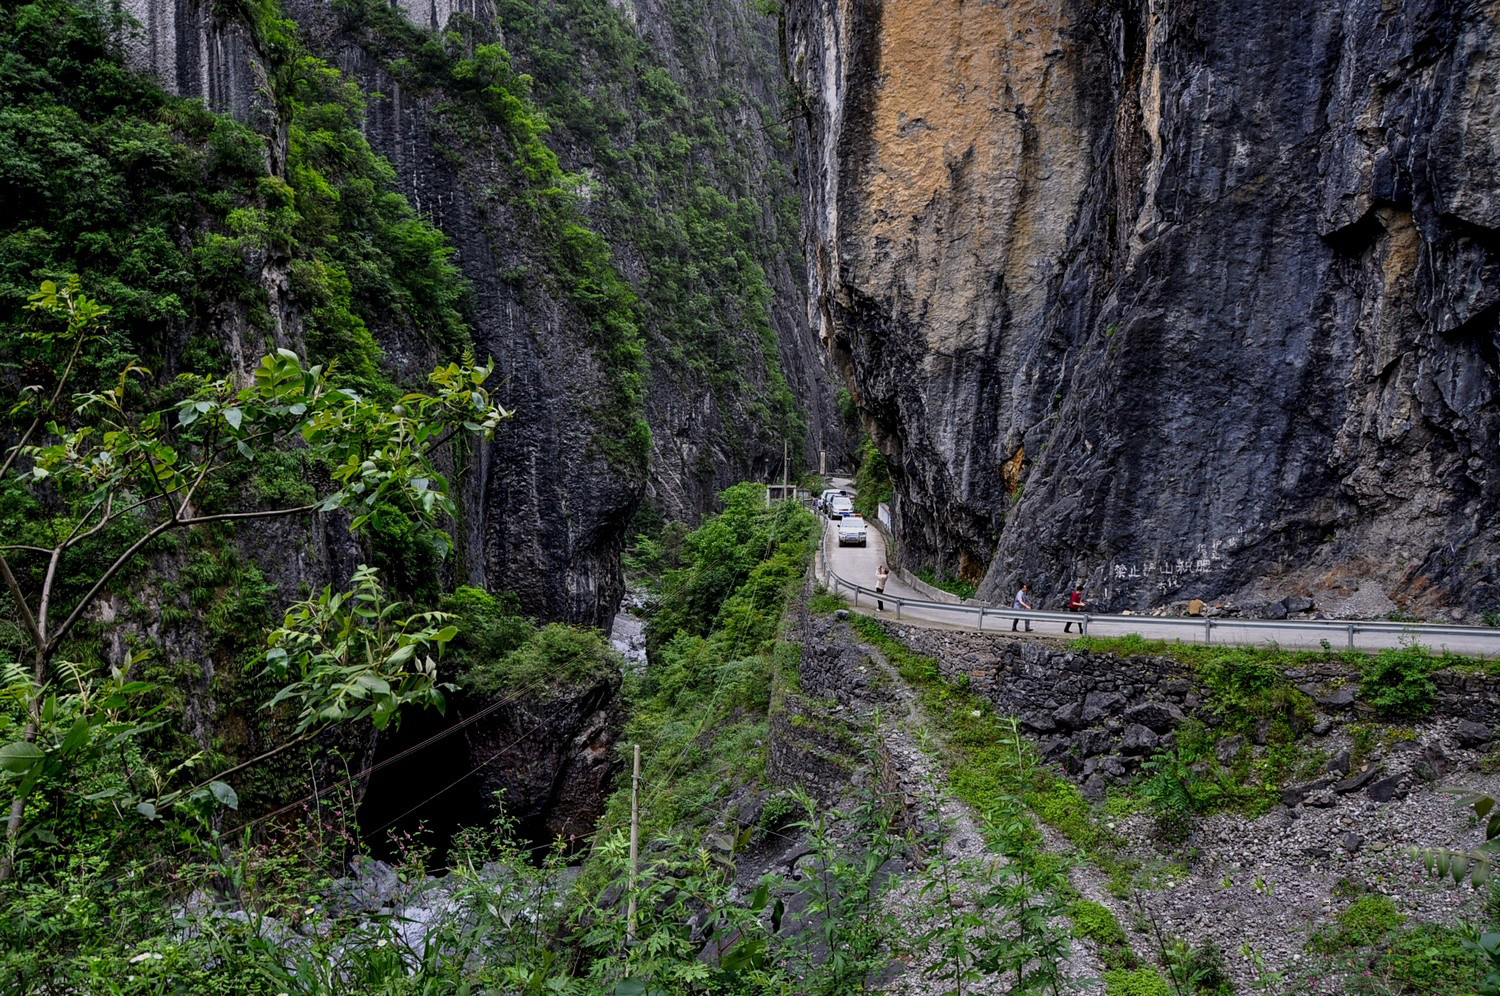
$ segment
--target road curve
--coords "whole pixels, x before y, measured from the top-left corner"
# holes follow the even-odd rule
[[[1273,645],[1298,650],[1351,649],[1370,651],[1416,642],[1432,650],[1474,657],[1500,657],[1500,630],[1460,627],[1393,626],[1386,624],[1375,630],[1362,629],[1366,622],[1330,620],[1277,623],[1221,617],[1190,622],[1135,615],[1089,615],[1087,632],[1089,636],[1111,637],[1135,634],[1150,640],[1260,646]],[[970,630],[1010,632],[1015,625],[1018,637],[1026,637],[1025,626],[1030,621],[1032,638],[1076,639],[1080,625],[1077,618],[1054,612],[1015,613],[1007,607],[987,606],[982,618],[971,608],[938,605],[900,580],[893,569],[885,591],[884,610],[872,601],[877,568],[885,559],[884,537],[874,526],[868,527],[866,547],[839,547],[833,522],[824,522],[824,555],[817,560],[818,578],[869,615],[925,626]],[[1038,593],[1032,604],[1063,601],[1060,593]],[[1064,633],[1064,624],[1073,620],[1072,633]]]

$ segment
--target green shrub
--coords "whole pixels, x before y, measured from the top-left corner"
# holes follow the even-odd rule
[[[1391,978],[1402,986],[1401,992],[1431,996],[1471,996],[1476,990],[1476,982],[1484,975],[1479,953],[1465,946],[1463,933],[1458,929],[1432,924],[1424,924],[1389,936],[1381,963]]]
[[[1224,963],[1224,954],[1221,948],[1212,942],[1194,946],[1180,938],[1169,943],[1164,953],[1164,962],[1174,991],[1185,996],[1235,996],[1235,990]]]
[[[1383,650],[1365,661],[1361,669],[1361,696],[1385,716],[1401,718],[1418,718],[1430,711],[1437,689],[1429,675],[1441,666],[1424,647],[1414,642],[1400,647]]]
[[[828,614],[842,608],[847,608],[847,603],[837,595],[826,591],[819,591],[808,600],[808,609],[815,614]]]
[[[1166,980],[1153,968],[1141,968],[1133,970],[1119,970],[1109,971],[1104,974],[1107,996],[1172,996]]]
[[[477,680],[482,686],[489,683],[482,673],[493,669],[497,662],[523,645],[536,631],[536,625],[522,614],[518,600],[510,593],[492,594],[478,587],[461,586],[441,599],[438,609],[453,615],[458,634],[448,646],[443,662],[460,687],[469,687],[471,680]]]
[[[858,453],[859,464],[854,479],[856,494],[852,503],[858,513],[869,519],[876,518],[879,504],[890,501],[893,491],[893,486],[885,460],[870,438],[866,436],[862,439]]]
[[[1206,648],[1197,655],[1194,669],[1209,691],[1214,712],[1236,728],[1243,728],[1261,719],[1283,719],[1295,725],[1311,723],[1313,708],[1309,697],[1292,686],[1283,676],[1283,669],[1291,663],[1287,655],[1250,648]]]
[[[973,598],[977,590],[976,586],[971,582],[955,579],[947,579],[939,578],[933,570],[923,568],[916,571],[917,576],[926,583],[938,589],[955,595],[961,598]]]
[[[1354,948],[1374,946],[1382,941],[1385,936],[1405,922],[1406,918],[1398,912],[1390,899],[1382,895],[1367,895],[1357,899],[1337,915],[1334,926],[1322,928],[1309,939],[1308,949],[1319,953],[1330,954]]]
[[[598,631],[553,623],[536,630],[524,643],[501,658],[471,662],[465,676],[465,688],[478,696],[494,696],[520,694],[531,688],[564,686],[597,680],[620,672],[621,660]]]
[[[1125,933],[1114,914],[1103,904],[1091,900],[1079,899],[1071,904],[1068,913],[1073,925],[1073,932],[1076,937],[1093,942],[1098,948],[1106,967],[1113,969],[1129,969],[1135,967],[1136,960],[1128,945]]]

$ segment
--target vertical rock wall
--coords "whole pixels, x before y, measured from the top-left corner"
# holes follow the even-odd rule
[[[1086,578],[1098,604],[1141,608],[1174,596],[1249,597],[1301,587],[1330,603],[1372,577],[1401,604],[1465,615],[1500,607],[1496,559],[1500,469],[1500,223],[1500,3],[1359,0],[1325,8],[1275,0],[1100,3],[1083,0],[964,4],[793,0],[787,6],[788,68],[799,104],[799,160],[808,227],[811,309],[897,478],[894,514],[908,557],[977,579],[991,596],[1026,578],[1045,593]]]

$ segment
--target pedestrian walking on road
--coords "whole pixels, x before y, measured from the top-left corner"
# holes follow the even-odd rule
[[[1067,607],[1069,612],[1074,613],[1079,613],[1085,611],[1086,607],[1086,603],[1082,596],[1082,590],[1081,586],[1076,586],[1072,592]],[[1065,623],[1065,632],[1070,632],[1070,627],[1075,624],[1070,620]],[[1081,620],[1078,624],[1080,628],[1080,633],[1084,632]]]
[[[875,589],[877,596],[877,606],[880,611],[884,611],[883,601],[880,597],[883,593],[885,587],[889,576],[889,571],[885,564],[881,563],[878,567],[876,574],[876,582]]]
[[[1015,595],[1013,601],[1013,609],[1030,611],[1033,607],[1029,601],[1030,584],[1022,583]],[[1012,630],[1016,632],[1018,624],[1022,621],[1019,616],[1013,620]],[[1031,621],[1027,618],[1025,626],[1025,632],[1032,632]]]

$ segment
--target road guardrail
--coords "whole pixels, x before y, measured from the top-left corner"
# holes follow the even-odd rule
[[[1321,632],[1331,645],[1336,634],[1350,651],[1360,649],[1355,638],[1360,634],[1379,634],[1409,637],[1426,646],[1442,646],[1441,640],[1459,638],[1487,643],[1486,656],[1500,656],[1500,628],[1370,620],[1259,620],[1230,617],[1125,616],[1120,614],[1013,609],[996,606],[941,602],[882,593],[843,578],[833,570],[825,535],[819,547],[819,558],[824,577],[837,593],[852,592],[854,606],[859,608],[860,598],[894,604],[896,618],[901,620],[903,608],[917,608],[927,612],[950,613],[957,620],[971,619],[974,628],[984,632],[986,620],[1070,623],[1082,625],[1082,635],[1088,636],[1090,624],[1126,625],[1176,630],[1195,640],[1212,645],[1215,630],[1285,631],[1290,630]]]

